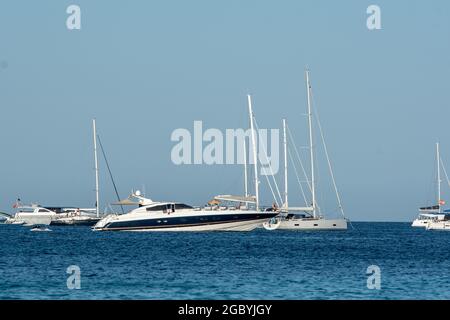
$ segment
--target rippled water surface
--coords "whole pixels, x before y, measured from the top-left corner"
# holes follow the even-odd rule
[[[31,232],[25,227],[0,224],[0,299],[450,299],[450,232],[434,232],[411,228],[409,223],[354,223],[355,229],[344,232],[298,232],[257,230],[249,233],[124,233],[92,232],[88,227],[51,227],[52,232]],[[371,290],[367,288],[367,269],[368,265],[378,265],[381,271],[381,290]],[[69,290],[67,286],[67,268],[72,265],[78,265],[81,271],[81,289]]]

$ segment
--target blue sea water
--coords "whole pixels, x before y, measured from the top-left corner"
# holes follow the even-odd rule
[[[30,232],[28,228],[10,225],[0,225],[0,299],[450,299],[450,232],[434,232],[412,228],[406,223],[354,223],[355,229],[342,232],[299,232],[258,230],[247,233],[141,233],[93,232],[87,227],[51,227],[52,232]],[[378,265],[381,272],[381,290],[368,289],[366,272],[369,265]],[[67,268],[72,265],[78,265],[81,271],[81,288],[70,290],[67,286]]]

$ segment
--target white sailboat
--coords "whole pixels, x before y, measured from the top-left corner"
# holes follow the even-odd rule
[[[446,230],[450,231],[450,216],[447,214],[449,210],[443,210],[442,206],[446,204],[444,200],[442,200],[441,187],[442,180],[441,177],[441,165],[444,170],[445,175],[446,173],[445,168],[442,164],[442,161],[440,155],[440,147],[439,143],[436,143],[436,151],[437,173],[437,205],[427,207],[423,207],[419,209],[420,212],[418,217],[412,222],[412,227],[424,227],[428,230]]]
[[[314,147],[311,101],[311,88],[309,76],[309,72],[307,69],[306,74],[307,95],[308,115],[309,137],[310,178],[311,205],[303,207],[289,207],[288,200],[288,174],[286,122],[283,118],[283,134],[284,156],[284,203],[281,209],[282,213],[277,217],[264,224],[264,227],[268,230],[347,230],[347,220],[344,215],[339,194],[336,185],[330,162],[328,156],[325,145],[324,146],[333,183],[339,205],[343,218],[333,219],[326,218],[319,213],[316,197],[316,189],[315,166],[314,162],[315,158],[313,145]]]
[[[96,121],[95,119],[92,120],[93,138],[94,156],[95,174],[95,192],[96,204],[95,209],[77,209],[73,208],[72,210],[60,210],[61,212],[57,214],[53,220],[51,221],[51,225],[66,226],[92,226],[102,219],[100,218],[99,205],[99,169],[98,165],[97,144],[97,140]]]

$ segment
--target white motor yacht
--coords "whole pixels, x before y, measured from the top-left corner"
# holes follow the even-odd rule
[[[8,218],[5,222],[7,224],[15,224],[28,226],[39,225],[50,225],[51,221],[57,216],[57,213],[46,208],[35,205],[29,206],[17,206],[17,212],[12,216]]]
[[[255,210],[246,209],[241,206],[221,206],[217,204],[208,205],[201,208],[197,208],[178,202],[158,202],[144,197],[137,191],[130,196],[127,200],[117,203],[123,205],[128,204],[132,204],[131,199],[137,199],[137,208],[123,215],[113,214],[101,219],[93,228],[94,231],[250,231],[256,228],[260,225],[278,214],[277,212],[266,212]]]

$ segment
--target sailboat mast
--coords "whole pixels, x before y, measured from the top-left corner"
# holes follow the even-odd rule
[[[245,196],[247,199],[248,195],[248,181],[247,164],[247,151],[246,140],[244,136],[244,184]]]
[[[439,213],[441,213],[441,183],[440,164],[440,156],[439,143],[436,143],[436,148],[437,166],[437,179],[438,187],[437,185],[438,191],[438,199]]]
[[[311,101],[310,90],[311,88],[309,76],[309,70],[306,70],[306,75],[307,95],[308,113],[309,135],[310,153],[311,175],[311,185],[312,201],[313,215],[315,219],[316,217],[316,204],[315,183],[315,171],[314,160],[313,139],[312,116],[311,105]]]
[[[254,166],[255,191],[256,205],[256,210],[259,210],[259,191],[258,170],[257,149],[256,143],[256,139],[253,121],[253,115],[252,106],[251,95],[247,95],[248,101],[249,114],[250,120],[250,124],[252,143],[253,156]]]
[[[284,206],[287,211],[288,209],[288,176],[287,149],[287,144],[286,125],[286,119],[283,119],[283,135],[284,155],[284,188],[285,190],[284,195],[285,197],[284,202]]]
[[[99,174],[98,165],[97,146],[97,140],[96,125],[96,121],[94,118],[92,122],[93,124],[93,131],[94,151],[95,171],[95,184],[96,204],[96,216],[99,217]]]

